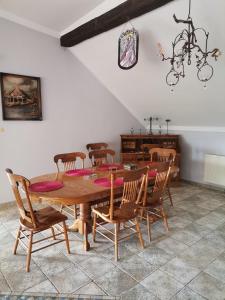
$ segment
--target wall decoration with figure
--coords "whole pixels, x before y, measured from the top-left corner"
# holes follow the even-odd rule
[[[139,39],[139,35],[136,29],[134,28],[130,28],[132,29],[127,29],[126,31],[122,32],[119,38],[118,49],[118,64],[120,68],[125,70],[130,69],[136,65],[138,61],[138,55]]]

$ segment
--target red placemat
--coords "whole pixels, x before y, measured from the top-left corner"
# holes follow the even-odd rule
[[[45,181],[43,182],[38,182],[30,185],[29,188],[31,192],[47,192],[57,190],[63,187],[64,186],[62,182],[56,181]]]
[[[115,163],[113,164],[103,164],[97,168],[98,170],[103,171],[107,171],[112,169],[116,169],[118,170],[123,169],[123,165]]]
[[[153,170],[149,171],[148,172],[148,178],[152,178],[156,177],[157,173],[157,171]]]
[[[93,174],[93,170],[89,169],[76,169],[74,170],[70,170],[65,172],[66,175],[69,176],[85,176]]]
[[[104,187],[110,187],[111,185],[111,183],[109,179],[107,178],[99,178],[97,179],[93,182],[97,185],[100,185]],[[123,178],[117,178],[114,182],[114,186],[119,186],[123,185]]]

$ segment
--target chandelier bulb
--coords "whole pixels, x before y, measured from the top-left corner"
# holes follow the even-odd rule
[[[206,89],[207,87],[207,86],[205,82],[203,88]]]

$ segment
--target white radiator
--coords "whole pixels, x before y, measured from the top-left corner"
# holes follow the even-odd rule
[[[207,184],[208,183],[214,184],[220,186],[225,186],[225,156],[215,155],[206,154],[205,157],[205,161],[204,180]]]

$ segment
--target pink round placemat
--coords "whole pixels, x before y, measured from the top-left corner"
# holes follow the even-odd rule
[[[149,171],[148,172],[148,178],[152,178],[156,177],[157,173],[157,171],[153,170]]]
[[[90,169],[76,169],[74,170],[70,170],[65,172],[66,175],[69,176],[85,176],[93,174],[93,171]]]
[[[99,178],[97,179],[93,182],[97,185],[100,185],[104,187],[110,187],[111,185],[111,183],[109,179],[107,178]],[[117,178],[114,182],[114,186],[119,186],[123,185],[123,178]]]
[[[29,187],[30,191],[35,192],[47,192],[57,190],[63,187],[64,186],[62,182],[56,181],[46,181],[42,182],[38,182],[30,185]]]
[[[117,169],[118,170],[123,169],[123,165],[114,163],[115,164],[103,164],[97,168],[99,169],[97,170],[105,171],[113,169]]]

